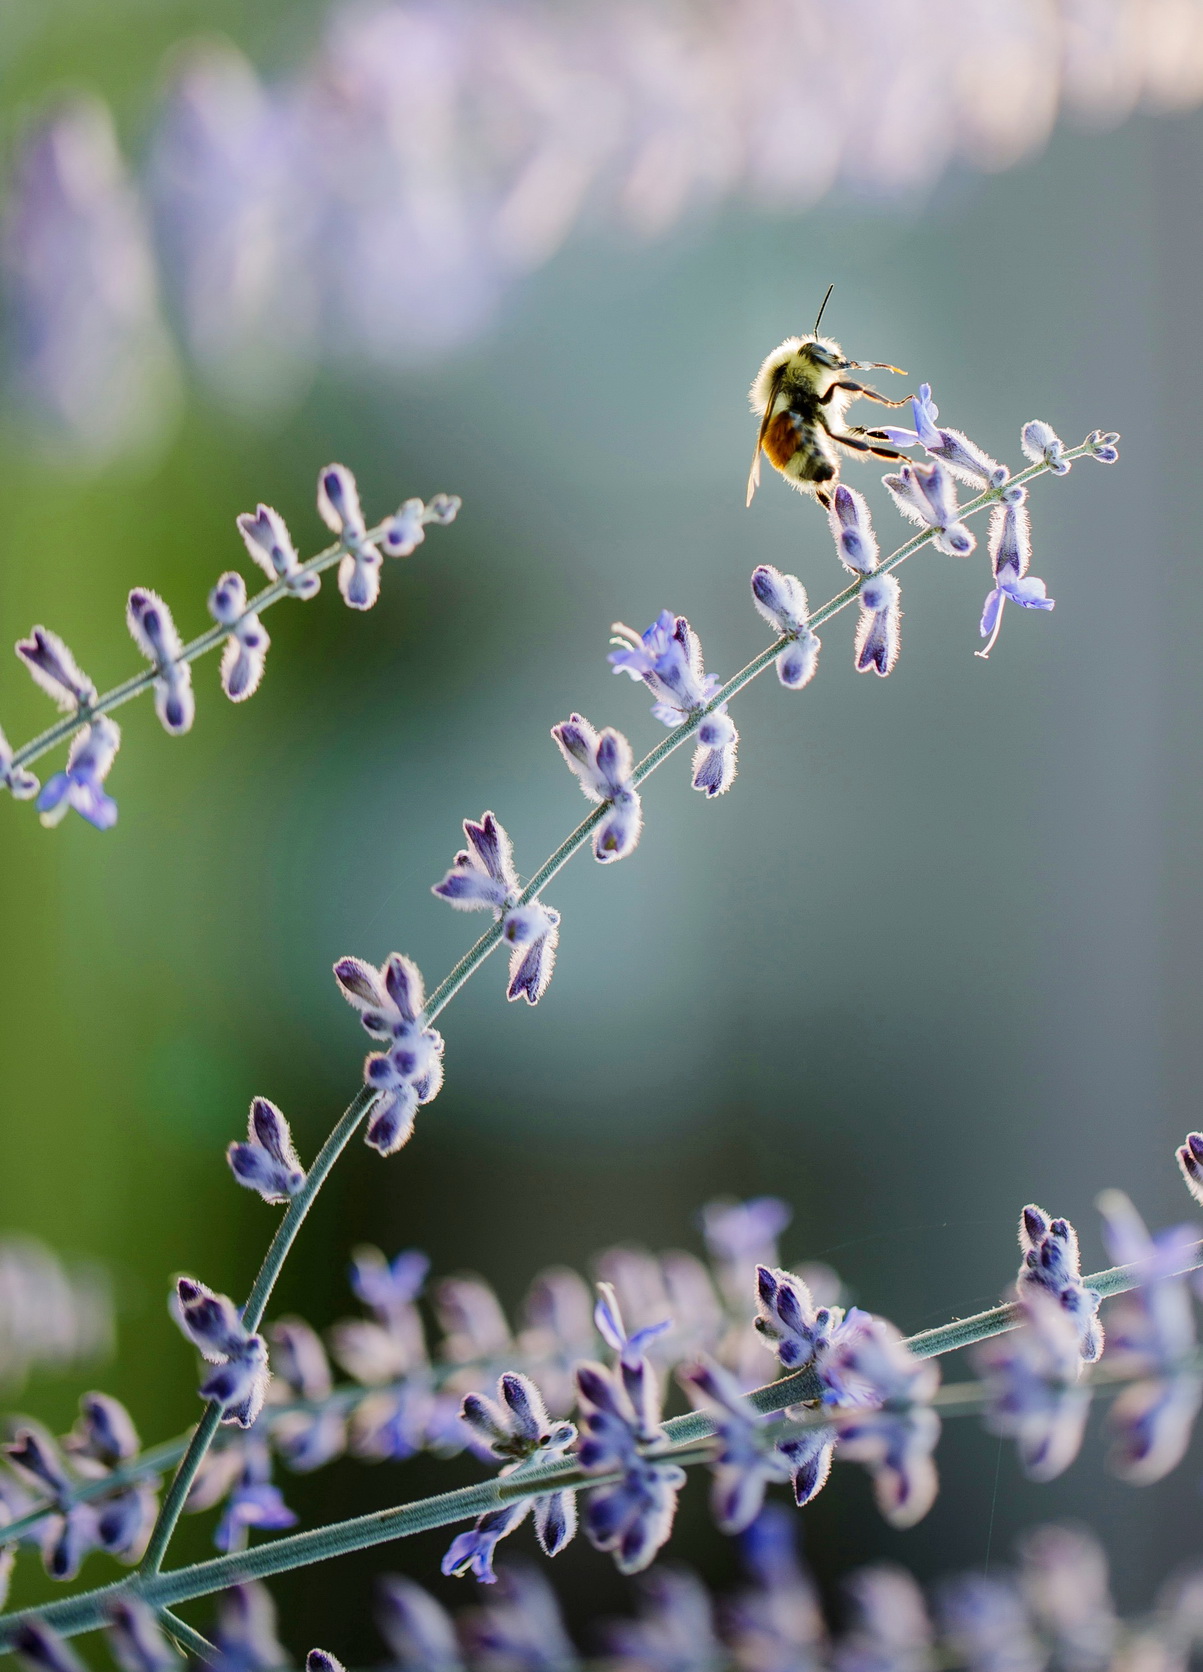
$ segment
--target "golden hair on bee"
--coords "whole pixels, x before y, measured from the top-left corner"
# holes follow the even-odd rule
[[[747,488],[747,505],[751,502],[760,481],[761,453],[790,484],[828,508],[844,455],[898,460],[907,457],[877,432],[846,425],[847,411],[853,400],[865,398],[893,408],[905,405],[907,397],[894,401],[846,374],[876,368],[904,375],[897,367],[883,363],[854,361],[846,357],[838,341],[819,334],[819,326],[833,287],[829,285],[812,332],[787,338],[764,359],[748,395],[760,425]]]

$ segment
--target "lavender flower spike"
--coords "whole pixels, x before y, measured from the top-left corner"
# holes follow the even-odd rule
[[[337,584],[348,607],[366,611],[375,605],[379,595],[381,559],[380,550],[366,539],[366,525],[361,509],[355,477],[344,465],[332,464],[320,471],[318,489],[318,511],[323,520],[338,536],[346,551],[339,565]]]
[[[47,780],[36,802],[43,826],[52,827],[60,823],[68,810],[73,809],[97,829],[109,829],[117,822],[117,804],[102,788],[118,751],[121,735],[118,725],[106,716],[97,716],[91,724],[76,734],[70,747],[66,768]]]
[[[14,751],[0,727],[0,787],[7,788],[15,800],[27,800],[36,795],[40,787],[40,782],[34,774],[23,768],[13,766]]]
[[[608,805],[608,810],[594,831],[593,852],[599,863],[608,863],[628,856],[637,845],[642,827],[641,799],[630,781],[634,760],[626,737],[609,727],[598,733],[584,717],[574,712],[567,721],[552,727],[550,732],[570,769],[575,773],[588,800]]]
[[[1023,1257],[1016,1285],[1018,1296],[1022,1302],[1033,1290],[1049,1293],[1076,1322],[1083,1361],[1090,1363],[1097,1361],[1103,1350],[1103,1329],[1097,1315],[1101,1297],[1097,1291],[1085,1289],[1081,1281],[1078,1239],[1072,1225],[1064,1218],[1052,1218],[1037,1206],[1030,1204],[1024,1208],[1019,1225],[1019,1241]]]
[[[860,672],[873,671],[880,677],[887,677],[896,664],[900,646],[900,587],[894,575],[873,573],[862,582],[859,595],[860,611],[854,642],[855,669]]]
[[[16,653],[24,662],[35,681],[57,704],[65,712],[89,707],[97,700],[96,686],[80,669],[70,651],[58,635],[40,625],[32,629],[28,639],[18,641],[15,646]]]
[[[231,629],[223,651],[220,674],[223,691],[231,701],[242,702],[255,693],[261,680],[270,639],[257,614],[247,612],[247,594],[242,576],[234,571],[226,571],[209,594],[208,611],[218,624]]]
[[[667,1440],[659,1423],[659,1404],[649,1366],[643,1380],[644,1408],[636,1410],[620,1376],[588,1361],[575,1367],[584,1436],[578,1453],[582,1469],[597,1473],[622,1471],[619,1482],[591,1491],[585,1510],[585,1532],[596,1548],[613,1553],[619,1571],[629,1574],[646,1568],[670,1535],[678,1493],[686,1478],[681,1467],[646,1454],[642,1448]]]
[[[1014,485],[1003,502],[995,506],[991,518],[989,545],[995,584],[985,601],[980,627],[981,636],[989,641],[976,655],[987,660],[1000,632],[1004,604],[1009,599],[1023,609],[1052,610],[1055,602],[1048,598],[1044,581],[1027,575],[1030,558],[1030,523],[1026,503],[1026,490],[1020,485]]]
[[[841,563],[853,573],[869,574],[877,567],[879,550],[867,503],[859,492],[840,483],[834,494],[828,518]]]
[[[940,459],[957,478],[971,485],[985,489],[998,488],[1008,480],[1009,470],[990,457],[959,430],[937,427],[938,409],[933,401],[930,384],[922,384],[917,395],[911,397],[915,430],[886,426],[872,433],[898,446],[922,445],[930,456]]]
[[[386,520],[381,532],[381,544],[388,555],[395,557],[407,557],[425,540],[425,526],[431,524],[445,526],[453,522],[462,506],[462,500],[456,495],[438,494],[427,504],[419,498],[412,498],[404,502],[395,514]]]
[[[679,1379],[695,1406],[711,1414],[720,1445],[713,1465],[712,1512],[720,1531],[731,1534],[744,1531],[760,1512],[768,1484],[786,1480],[792,1473],[792,1462],[764,1436],[764,1421],[745,1397],[735,1376],[718,1364],[704,1362],[681,1371]]]
[[[764,619],[789,641],[776,658],[776,667],[780,683],[788,689],[802,689],[815,674],[821,642],[809,627],[808,599],[805,589],[795,576],[782,573],[771,565],[761,565],[754,570],[751,579],[754,605]]]
[[[1023,1470],[1033,1480],[1044,1482],[1056,1478],[1069,1466],[1079,1451],[1090,1406],[1090,1392],[1080,1384],[1082,1361],[1077,1323],[1049,1293],[1033,1288],[1021,1303],[1025,1319],[1017,1330],[983,1343],[974,1354],[974,1363],[986,1390],[987,1405],[984,1420],[988,1431],[1015,1440]]]
[[[490,909],[502,923],[503,938],[512,946],[507,997],[512,1001],[522,998],[533,1005],[544,995],[553,970],[561,915],[537,899],[522,903],[510,838],[492,812],[485,812],[479,822],[465,819],[463,827],[469,846],[456,854],[451,869],[432,891],[458,910]]]
[[[1040,420],[1032,420],[1024,425],[1021,434],[1021,444],[1024,455],[1034,463],[1044,463],[1054,474],[1064,475],[1071,469],[1071,462],[1064,457],[1064,444],[1048,424]]]
[[[175,1315],[181,1329],[209,1362],[219,1366],[201,1386],[200,1396],[221,1406],[222,1421],[250,1428],[263,1406],[269,1379],[267,1348],[262,1336],[248,1332],[234,1303],[192,1279],[179,1278],[176,1287],[177,1309]]]
[[[937,458],[928,466],[905,464],[896,475],[886,475],[882,479],[902,514],[911,520],[934,530],[932,545],[946,554],[959,557],[968,555],[976,546],[976,538],[960,518],[953,481],[946,467]]]
[[[368,1055],[364,1067],[365,1082],[378,1091],[378,1098],[368,1119],[364,1141],[386,1157],[398,1151],[410,1138],[418,1106],[434,1100],[443,1084],[443,1038],[424,1022],[425,991],[421,974],[413,961],[394,951],[379,969],[353,957],[343,957],[334,966],[334,973],[345,998],[360,1011],[363,1026],[374,1038],[389,1042],[390,1050]]]
[[[244,1143],[231,1142],[227,1150],[227,1161],[237,1181],[245,1187],[257,1191],[268,1203],[282,1203],[294,1196],[304,1183],[306,1175],[296,1154],[287,1120],[277,1106],[265,1098],[256,1097],[251,1102],[248,1124],[248,1141]]]
[[[320,576],[302,572],[299,558],[284,520],[273,508],[260,503],[255,512],[239,514],[235,521],[250,556],[265,572],[271,581],[282,580],[294,596],[303,599],[312,598],[320,588]]]
[[[127,624],[132,637],[146,658],[155,666],[157,674],[153,688],[156,715],[169,734],[180,735],[190,730],[195,714],[195,704],[189,664],[180,660],[183,647],[168,606],[154,591],[136,587],[130,592],[127,607]]]

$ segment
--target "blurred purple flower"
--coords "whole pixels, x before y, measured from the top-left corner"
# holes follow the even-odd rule
[[[384,1575],[377,1582],[376,1624],[390,1651],[392,1665],[400,1672],[462,1672],[463,1664],[457,1646],[455,1629],[445,1609],[419,1585],[410,1579],[394,1575]]]
[[[987,1395],[984,1422],[989,1431],[1015,1440],[1023,1470],[1032,1480],[1049,1481],[1063,1472],[1075,1458],[1081,1445],[1090,1404],[1090,1391],[1081,1385],[1082,1360],[1077,1322],[1052,1296],[1034,1287],[1020,1303],[1025,1319],[1018,1328],[981,1344],[974,1352],[974,1363]]]
[[[685,1368],[679,1378],[694,1405],[712,1418],[719,1444],[713,1466],[712,1513],[719,1530],[729,1534],[744,1531],[760,1512],[768,1484],[787,1480],[794,1471],[792,1459],[774,1446],[765,1433],[766,1422],[744,1396],[737,1380],[721,1366],[712,1362]]]
[[[130,592],[127,607],[127,624],[137,646],[156,669],[157,675],[153,687],[155,711],[165,730],[174,735],[187,733],[196,715],[190,665],[180,660],[183,646],[169,608],[157,594],[147,588],[135,588]]]
[[[223,691],[231,701],[240,702],[254,694],[261,682],[270,638],[257,613],[246,613],[247,596],[243,577],[235,571],[226,571],[209,594],[208,609],[216,622],[231,629],[223,653],[220,670]]]
[[[576,1368],[583,1438],[578,1453],[582,1468],[590,1472],[622,1471],[618,1483],[593,1489],[587,1499],[584,1522],[587,1535],[596,1548],[612,1553],[620,1571],[629,1574],[646,1568],[670,1535],[678,1494],[686,1479],[683,1469],[667,1461],[658,1461],[642,1449],[667,1441],[660,1423],[659,1397],[652,1368],[643,1359],[638,1369],[621,1365],[613,1372],[587,1361]]]
[[[247,1548],[249,1529],[280,1530],[296,1525],[297,1517],[284,1501],[281,1490],[271,1482],[271,1454],[265,1441],[251,1437],[242,1450],[242,1469],[227,1499],[225,1511],[214,1533],[214,1543],[218,1549],[226,1552]]]
[[[72,809],[98,830],[109,829],[117,822],[117,803],[105,792],[103,785],[117,754],[121,736],[119,726],[105,716],[99,716],[74,736],[70,747],[66,768],[47,780],[36,801],[43,825],[53,828]]]

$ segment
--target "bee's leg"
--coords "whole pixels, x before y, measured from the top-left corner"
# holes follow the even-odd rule
[[[837,390],[847,392],[876,402],[885,406],[899,408],[909,404],[910,400],[909,396],[899,400],[891,400],[868,386],[849,380],[834,382],[819,399],[820,406],[828,404]]]
[[[832,503],[831,497],[827,492],[820,488],[815,488],[814,493],[815,498],[825,511],[830,511]]]
[[[828,431],[834,441],[853,450],[887,460],[910,462],[908,454],[882,442],[870,441],[862,438],[858,435]]]

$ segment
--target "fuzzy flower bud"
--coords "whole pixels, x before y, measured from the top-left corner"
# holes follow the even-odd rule
[[[13,762],[14,751],[0,728],[0,787],[7,788],[15,800],[28,800],[38,793],[40,783],[36,775],[21,767],[14,767]]]
[[[431,524],[445,526],[453,522],[463,503],[457,495],[438,494],[425,504],[420,498],[412,498],[404,502],[395,514],[386,520],[382,528],[380,543],[387,554],[394,557],[407,557],[425,540],[425,527]]]
[[[782,573],[771,565],[760,565],[752,572],[751,583],[755,607],[764,619],[789,641],[776,658],[776,667],[780,683],[788,689],[802,689],[815,674],[821,642],[809,627],[807,594],[800,581],[794,576]]]
[[[1024,1208],[1019,1225],[1019,1240],[1023,1258],[1016,1285],[1021,1302],[1033,1291],[1050,1294],[1076,1323],[1083,1361],[1093,1363],[1101,1356],[1103,1348],[1103,1330],[1097,1315],[1101,1297],[1098,1292],[1084,1288],[1080,1273],[1080,1256],[1077,1235],[1071,1224],[1063,1218],[1052,1218],[1037,1206],[1030,1204]]]
[[[247,1332],[235,1303],[192,1279],[180,1278],[176,1285],[177,1321],[184,1334],[217,1369],[201,1384],[200,1396],[221,1406],[222,1422],[236,1423],[243,1428],[251,1427],[263,1406],[269,1379],[267,1346],[261,1335]]]
[[[102,788],[118,751],[121,735],[116,723],[104,716],[98,716],[78,733],[71,743],[66,768],[47,780],[36,802],[43,826],[55,827],[71,808],[97,829],[109,829],[117,822],[117,804]]]
[[[370,609],[378,599],[382,558],[378,548],[366,540],[366,528],[354,475],[343,465],[333,464],[324,468],[319,476],[317,505],[320,517],[338,536],[346,551],[340,562],[338,574],[339,589],[348,607],[360,610]]]
[[[257,614],[247,612],[247,595],[242,575],[229,570],[221,576],[209,595],[208,608],[215,621],[232,629],[223,651],[220,673],[223,691],[231,701],[240,702],[250,697],[258,687],[261,680],[270,639]]]
[[[314,596],[320,588],[320,576],[302,572],[299,558],[283,518],[271,507],[259,504],[255,513],[239,513],[236,522],[250,556],[261,567],[271,580],[282,580],[294,596],[304,599]]]
[[[66,712],[92,705],[98,696],[95,685],[80,669],[70,651],[59,636],[43,626],[35,626],[27,639],[18,641],[15,646],[16,653],[23,661],[37,684]]]
[[[1050,426],[1045,421],[1033,420],[1024,425],[1021,434],[1021,444],[1024,455],[1034,463],[1044,463],[1054,474],[1064,475],[1071,469],[1071,462],[1064,457],[1065,449],[1063,443]]]
[[[1118,461],[1118,443],[1120,436],[1118,432],[1102,432],[1096,429],[1087,438],[1087,442],[1091,449],[1092,455],[1097,461],[1110,464]]]
[[[710,798],[723,794],[731,787],[737,772],[738,731],[723,706],[704,717],[697,731],[698,744],[692,761],[692,786]]]
[[[158,595],[149,589],[135,588],[130,592],[127,607],[127,624],[132,637],[146,658],[155,666],[157,674],[153,688],[156,713],[165,730],[174,735],[186,733],[191,727],[195,714],[195,702],[192,687],[190,665],[180,660],[183,647],[168,606]]]
[[[288,1123],[281,1111],[266,1098],[257,1097],[251,1102],[248,1123],[248,1141],[243,1143],[232,1142],[227,1148],[227,1161],[237,1181],[245,1187],[257,1191],[268,1203],[282,1203],[295,1195],[304,1184],[305,1175],[294,1148]]]
[[[571,771],[575,774],[588,800],[606,805],[606,811],[594,832],[593,849],[597,861],[607,863],[627,857],[637,845],[642,827],[641,799],[630,781],[633,768],[632,751],[626,737],[609,727],[598,733],[584,717],[574,712],[568,720],[551,728],[551,733]]]
[[[343,957],[334,966],[334,973],[344,997],[360,1012],[362,1025],[374,1038],[388,1042],[389,1050],[367,1056],[364,1067],[365,1081],[379,1093],[366,1126],[365,1142],[383,1155],[394,1154],[411,1136],[417,1108],[435,1098],[443,1083],[443,1037],[424,1022],[425,991],[422,975],[413,961],[394,951],[379,969],[353,957]]]
[[[902,514],[911,520],[934,530],[933,544],[937,550],[959,557],[968,555],[976,546],[976,538],[961,520],[952,476],[938,458],[929,465],[904,465],[896,475],[886,475],[882,479]]]
[[[861,672],[872,670],[881,677],[887,676],[896,664],[900,643],[900,586],[892,574],[875,573],[863,580],[859,594],[860,612],[854,643],[855,668]]]
[[[867,503],[862,494],[840,483],[834,493],[828,519],[841,563],[853,573],[869,574],[877,567],[879,550]]]

